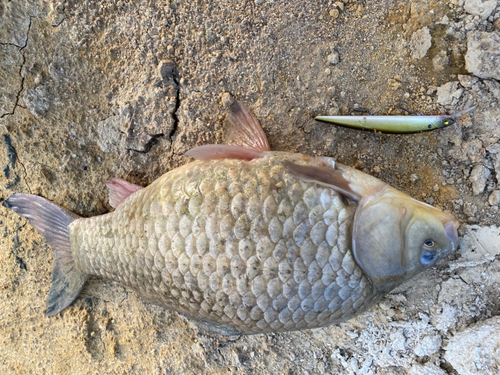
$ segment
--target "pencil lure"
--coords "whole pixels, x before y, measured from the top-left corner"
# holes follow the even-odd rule
[[[375,130],[392,133],[407,133],[418,132],[436,129],[456,124],[456,117],[474,109],[475,106],[469,108],[451,115],[421,116],[422,115],[408,116],[318,116],[314,118],[317,120],[350,127],[365,129]]]

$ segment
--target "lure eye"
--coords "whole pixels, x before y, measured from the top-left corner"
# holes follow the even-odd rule
[[[423,249],[421,253],[421,257],[420,259],[422,264],[426,265],[431,263],[436,259],[436,255],[437,255],[435,251],[432,251]]]

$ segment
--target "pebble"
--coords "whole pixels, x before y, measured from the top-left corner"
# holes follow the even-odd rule
[[[332,18],[337,19],[339,16],[339,10],[335,8],[334,8],[329,11],[329,14]]]
[[[490,195],[488,199],[488,203],[492,206],[496,206],[499,204],[500,200],[500,190],[494,190]]]
[[[333,51],[330,55],[327,56],[327,60],[328,64],[333,65],[335,65],[339,63],[339,54],[337,51]]]
[[[476,207],[473,203],[467,202],[465,202],[463,208],[464,214],[468,216],[469,217],[473,217],[477,211],[477,205]]]
[[[227,108],[234,103],[234,100],[231,94],[227,92],[226,92],[222,94],[222,103],[223,107]]]
[[[472,184],[472,189],[475,196],[483,192],[486,185],[487,180],[490,175],[490,170],[481,164],[477,164],[472,170],[471,174],[469,178]]]
[[[471,73],[481,78],[486,79],[493,78],[500,81],[500,69],[497,68],[500,66],[500,35],[495,32],[489,32],[473,31],[467,34],[467,52],[465,56],[466,69]]]
[[[497,0],[466,0],[464,6],[465,11],[472,15],[479,16],[483,20],[487,19],[491,15],[497,4]]]
[[[420,59],[424,57],[431,46],[432,42],[432,38],[429,31],[429,27],[425,27],[414,32],[411,38],[410,43],[411,56],[415,59]]]

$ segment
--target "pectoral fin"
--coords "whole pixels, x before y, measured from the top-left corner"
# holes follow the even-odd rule
[[[329,166],[321,166],[321,167],[306,165],[300,165],[289,161],[285,161],[285,166],[290,174],[296,178],[304,181],[317,183],[321,185],[326,186],[338,192],[351,200],[358,202],[362,197],[351,189],[351,183],[342,176],[341,172]]]

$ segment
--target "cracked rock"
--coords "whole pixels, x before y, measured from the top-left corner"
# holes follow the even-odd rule
[[[500,337],[498,333],[500,330],[500,317],[497,316],[475,324],[451,337],[448,345],[446,348],[445,358],[460,375],[464,374],[492,374],[497,373],[500,366]]]
[[[13,113],[17,100],[17,94],[21,88],[22,79],[19,73],[20,67],[23,61],[21,53],[18,48],[12,45],[0,45],[0,117],[8,113]]]
[[[469,179],[472,183],[472,189],[475,196],[483,192],[486,185],[486,182],[490,174],[490,170],[483,165],[479,164],[474,167],[472,171]]]
[[[466,69],[471,73],[483,79],[493,78],[500,81],[500,71],[498,68],[500,65],[500,35],[495,32],[488,32],[474,31],[467,34],[467,52],[465,56]]]
[[[162,65],[159,70],[162,80],[158,81],[148,91],[144,90],[135,99],[119,103],[122,107],[119,114],[100,122],[97,126],[98,138],[97,142],[102,151],[109,152],[122,152],[126,150],[141,152],[148,152],[158,137],[170,134],[175,128],[175,121],[174,114],[177,107],[177,100],[178,87],[174,79],[173,70],[166,65]]]
[[[26,44],[30,22],[30,14],[34,13],[33,6],[27,1],[2,1],[0,4],[0,42],[13,45],[20,48]]]

